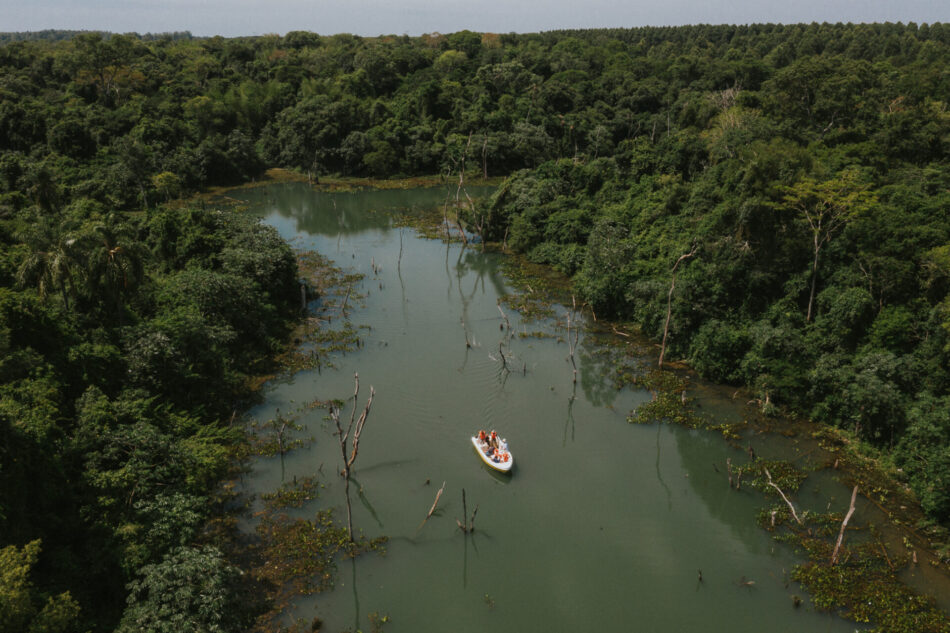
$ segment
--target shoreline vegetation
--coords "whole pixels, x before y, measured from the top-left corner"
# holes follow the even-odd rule
[[[825,424],[821,441],[870,454],[924,512],[913,525],[934,547],[946,574],[950,517],[950,141],[950,26],[941,24],[810,24],[582,30],[519,35],[468,32],[371,38],[305,33],[230,39],[81,33],[55,40],[7,38],[0,50],[0,576],[11,589],[2,627],[56,632],[158,630],[168,611],[228,631],[247,627],[257,603],[239,599],[240,574],[218,549],[208,514],[241,440],[234,422],[247,396],[249,376],[266,374],[300,310],[296,257],[274,232],[237,215],[177,202],[197,191],[256,181],[273,165],[330,187],[369,186],[400,175],[435,174],[448,185],[506,176],[489,201],[460,200],[459,221],[482,240],[565,274],[596,317],[662,343],[661,356],[684,359],[702,378],[748,388],[763,417],[781,410]],[[203,611],[193,578],[199,578],[221,607]],[[175,606],[163,602],[173,589],[182,597]],[[827,576],[802,577],[819,586]]]

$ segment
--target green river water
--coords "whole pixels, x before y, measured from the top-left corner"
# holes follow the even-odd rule
[[[339,562],[333,591],[298,599],[286,619],[321,617],[324,631],[370,630],[367,614],[387,615],[386,633],[559,631],[845,632],[859,626],[814,610],[802,590],[788,576],[800,557],[755,525],[755,513],[765,502],[758,492],[730,490],[723,474],[726,457],[740,464],[748,457],[714,433],[664,425],[630,425],[625,416],[650,396],[638,388],[614,389],[609,367],[582,336],[578,352],[579,377],[575,386],[565,338],[512,336],[506,352],[513,372],[503,370],[498,347],[506,337],[496,302],[510,290],[499,255],[419,237],[411,228],[397,228],[387,210],[411,210],[442,204],[447,192],[441,189],[323,194],[297,184],[255,188],[232,193],[301,249],[315,249],[347,271],[364,273],[362,301],[351,301],[350,316],[364,343],[358,351],[332,357],[336,368],[302,372],[268,386],[264,402],[249,413],[261,422],[313,400],[352,397],[354,371],[361,377],[361,407],[372,385],[377,393],[362,438],[352,481],[354,525],[368,537],[389,536],[385,557],[374,553]],[[339,446],[323,410],[313,410],[300,418],[313,442],[282,457],[257,458],[242,484],[249,493],[265,493],[296,477],[321,475],[320,497],[300,512],[329,507],[345,522]],[[496,428],[509,442],[516,464],[510,477],[498,476],[482,465],[468,439],[479,428]],[[831,480],[801,492],[822,509],[846,510],[849,491]],[[476,531],[466,536],[457,527],[464,487],[470,512],[477,503]],[[504,308],[514,332],[554,331],[553,323],[522,322],[515,310]],[[419,526],[443,481],[447,484],[437,512],[420,531]],[[741,414],[711,400],[705,405],[725,417]],[[800,609],[792,605],[795,594],[806,597]],[[563,319],[569,308],[555,305],[555,314]]]

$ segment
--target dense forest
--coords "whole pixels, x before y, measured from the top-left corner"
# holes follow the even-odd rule
[[[851,432],[906,478],[932,522],[950,522],[950,25],[808,24],[621,29],[499,35],[468,32],[377,38],[307,33],[234,39],[68,33],[2,37],[0,60],[0,631],[166,631],[186,613],[209,630],[239,631],[250,614],[237,607],[239,570],[225,559],[204,527],[241,432],[230,423],[245,398],[246,376],[277,348],[299,300],[294,254],[272,231],[237,215],[165,204],[204,187],[249,182],[274,165],[318,175],[385,177],[449,173],[506,178],[493,197],[464,212],[462,220],[484,237],[564,272],[597,315],[622,319],[659,341],[670,312],[666,357],[686,359],[703,377],[749,387],[766,412],[780,407]]]

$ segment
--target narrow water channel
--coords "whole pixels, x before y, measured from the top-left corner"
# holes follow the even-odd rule
[[[574,385],[567,343],[551,323],[524,322],[514,310],[504,308],[516,335],[508,338],[497,303],[510,289],[498,255],[418,237],[411,228],[396,228],[388,212],[442,204],[444,189],[329,194],[312,192],[306,185],[278,185],[235,193],[299,248],[317,250],[344,269],[366,275],[358,290],[366,296],[350,315],[364,343],[358,351],[333,357],[334,368],[302,372],[268,387],[265,402],[249,413],[261,422],[313,400],[352,397],[354,371],[360,374],[362,404],[372,385],[377,392],[354,470],[353,522],[367,537],[389,536],[386,555],[369,554],[340,562],[333,591],[298,600],[286,619],[321,617],[324,631],[369,630],[368,613],[388,616],[385,633],[560,631],[846,632],[857,626],[808,607],[794,608],[792,595],[805,595],[788,577],[798,558],[754,523],[763,499],[756,493],[731,491],[715,467],[736,454],[717,434],[665,425],[630,425],[626,414],[650,396],[635,388],[614,389],[607,366],[582,337],[578,354],[579,379]],[[331,506],[342,521],[345,515],[338,443],[321,409],[301,417],[312,443],[283,457],[258,458],[245,484],[250,493],[265,493],[296,477],[321,476],[320,496],[304,513]],[[508,478],[491,473],[476,456],[468,438],[480,428],[493,428],[508,439],[516,466]],[[477,503],[476,531],[466,536],[457,527],[465,488],[469,513]],[[434,517],[418,529],[443,481],[446,489]],[[500,360],[499,343],[506,341],[506,365]],[[562,318],[569,309],[555,305],[555,315]],[[561,336],[529,336],[541,330]]]

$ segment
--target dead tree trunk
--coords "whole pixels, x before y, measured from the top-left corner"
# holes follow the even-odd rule
[[[456,518],[456,522],[459,528],[465,533],[469,533],[474,531],[474,521],[478,508],[477,504],[474,509],[470,519],[467,519],[467,510],[465,490],[463,487],[462,491],[463,511],[463,517],[461,521]]]
[[[506,314],[503,310],[499,301],[496,305],[505,323],[505,326],[509,332],[511,329],[511,325],[509,320]]]
[[[769,485],[776,489],[779,494],[788,506],[794,519],[795,519],[797,523],[801,525],[802,521],[799,517],[793,505],[780,488],[773,482],[770,474],[767,468],[763,468],[765,474]]]
[[[575,358],[576,347],[579,340],[579,330],[574,322],[573,332],[572,329],[572,320],[576,314],[576,298],[572,297],[572,312],[568,314],[567,318],[569,353],[569,357],[572,364],[573,373],[572,376],[572,382],[576,385],[577,377],[577,368]]]
[[[813,268],[812,272],[809,298],[806,317],[806,322],[810,323],[812,318],[812,313],[816,288],[817,273],[820,247],[816,233],[815,238],[814,251]]]
[[[855,510],[855,503],[858,490],[858,485],[854,486],[850,502],[850,507],[842,523],[834,550],[831,559],[831,565],[835,565],[838,561],[839,551],[843,541],[846,527]]]
[[[358,374],[354,374],[355,386],[353,400],[353,411],[345,432],[339,418],[340,412],[335,406],[331,406],[330,415],[338,429],[339,441],[343,463],[343,469],[342,474],[345,481],[345,495],[347,514],[348,539],[353,542],[352,517],[351,503],[349,493],[349,483],[351,470],[358,454],[359,441],[362,430],[369,415],[375,391],[371,386],[370,396],[357,422],[356,411],[359,389],[359,379]],[[347,456],[347,440],[353,431],[352,450]]]
[[[464,245],[468,244],[467,236],[466,236],[461,222],[460,213],[461,208],[460,203],[460,196],[464,186],[465,160],[471,141],[472,135],[470,133],[466,147],[462,154],[460,161],[459,176],[459,182],[456,194],[456,223],[460,232]]]
[[[507,367],[507,363],[503,349],[503,341],[499,341],[499,355],[502,362],[502,367],[503,371],[508,372],[511,370]]]
[[[277,436],[279,452],[282,457],[285,452],[284,442],[283,441],[284,435],[287,425],[287,421],[283,421],[280,427],[277,431]]]
[[[659,368],[662,369],[666,346],[669,325],[671,318],[671,306],[672,296],[675,288],[676,274],[677,269],[680,263],[686,259],[693,257],[696,253],[697,247],[694,245],[690,252],[680,256],[674,265],[672,272],[672,277],[670,289],[668,295],[668,306],[659,360]]]
[[[444,481],[441,487],[437,493],[433,503],[425,517],[417,530],[421,530],[421,529],[432,515],[436,509],[438,503],[443,493],[445,488],[446,482]]]
[[[350,283],[347,288],[346,294],[340,307],[340,314],[345,318],[346,316],[345,311],[347,302],[351,292],[352,285]]]
[[[403,232],[401,227],[399,232],[400,238],[400,248],[398,257],[397,262],[397,272],[401,273],[401,259],[403,251]]]

